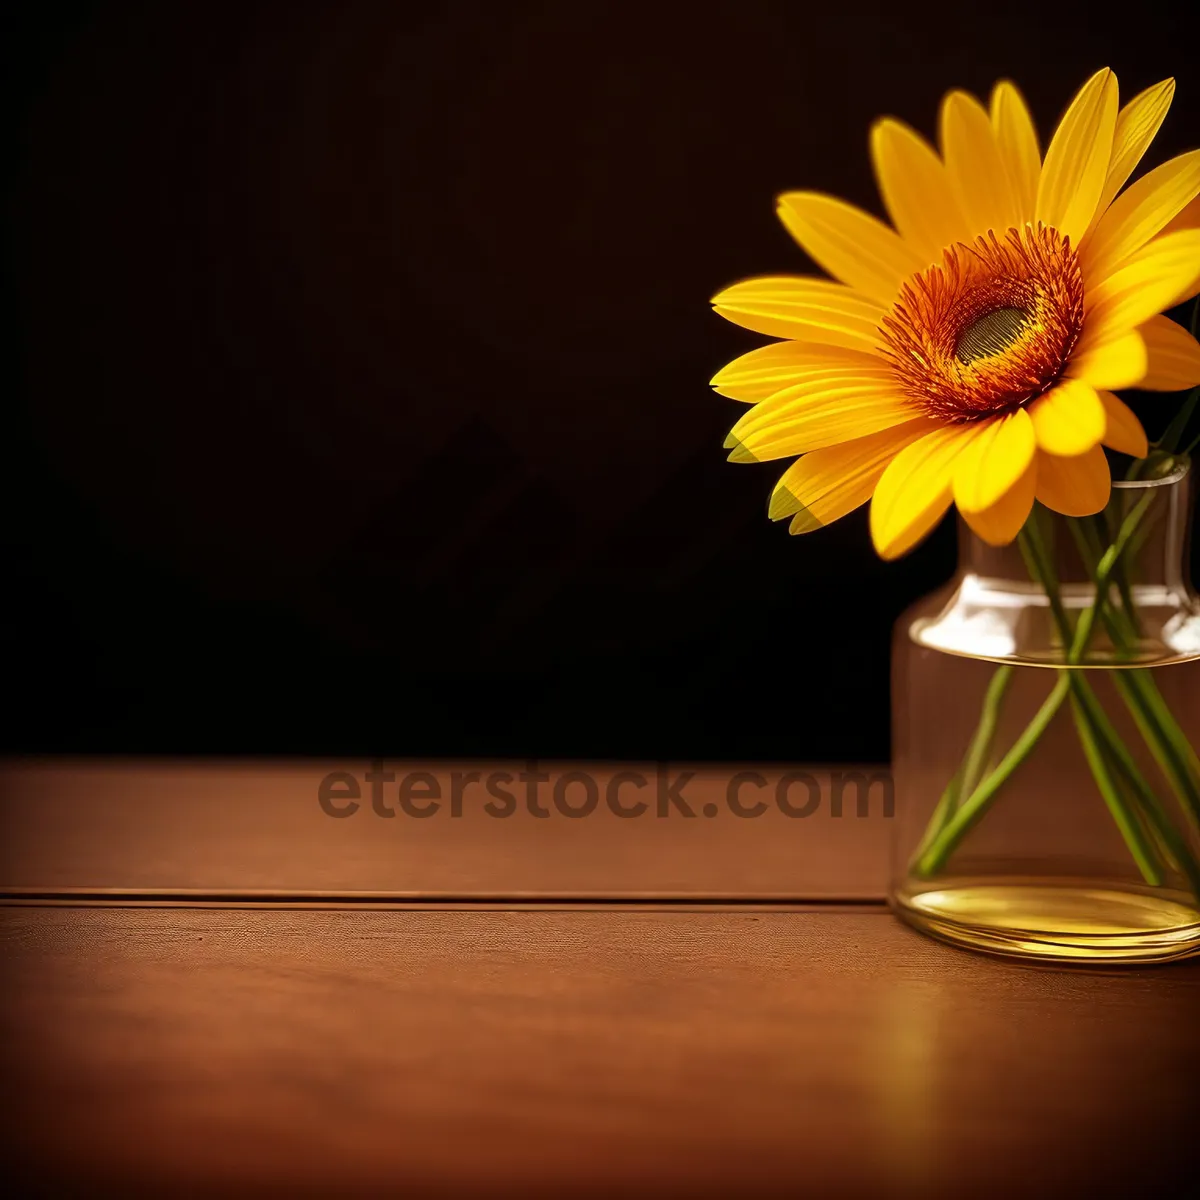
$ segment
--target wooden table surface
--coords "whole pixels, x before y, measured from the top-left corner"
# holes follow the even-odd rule
[[[803,773],[821,789],[820,801],[809,817],[789,819],[769,799],[788,768],[654,764],[546,764],[537,791],[545,816],[533,816],[523,803],[507,818],[490,817],[482,781],[497,771],[522,772],[526,763],[386,764],[394,780],[383,789],[383,808],[398,815],[380,818],[368,802],[370,762],[293,761],[265,762],[92,761],[67,759],[0,763],[0,889],[127,889],[223,892],[403,894],[421,897],[478,896],[751,896],[783,899],[882,899],[886,890],[891,822],[875,785],[864,816],[858,816],[857,787],[847,787],[841,815],[834,815],[834,778],[870,780],[885,773],[879,767],[810,767]],[[555,811],[550,798],[558,779],[582,767],[603,794],[621,771],[638,771],[649,785],[641,794],[649,810],[638,819],[620,819],[602,803],[585,819],[569,819]],[[445,799],[437,815],[417,820],[397,812],[400,781],[421,773],[449,798],[456,777],[482,777],[464,788],[460,816]],[[358,811],[346,819],[332,819],[319,806],[320,781],[334,771],[351,773],[362,785]],[[771,787],[746,786],[742,803],[763,805],[754,819],[739,819],[729,810],[728,784],[747,768]],[[681,788],[692,817],[671,806],[659,817],[657,778],[659,771]],[[625,791],[624,804],[640,798],[638,791]]]
[[[5,966],[3,1063],[9,1169],[56,1195],[527,1195],[601,1194],[987,1197],[993,1196],[1189,1194],[1170,1183],[1194,1165],[1200,1077],[1200,963],[1109,973],[1026,968],[957,951],[914,934],[879,908],[786,910],[279,911],[17,908],[0,910]]]
[[[577,1195],[1002,1197],[1191,1194],[1172,1181],[1194,1166],[1200,1098],[1200,962],[1102,972],[1028,967],[954,950],[909,931],[875,901],[885,884],[885,820],[631,822],[341,822],[322,819],[313,801],[315,765],[19,764],[0,770],[3,888],[190,887],[342,888],[357,881],[425,894],[424,906],[406,909],[0,906],[5,1165],[27,1194],[148,1196]],[[527,906],[450,903],[445,892],[490,893],[526,884]],[[759,903],[696,902],[723,883]],[[653,908],[629,902],[656,883],[676,901]],[[590,903],[554,904],[553,892],[592,893]],[[811,903],[779,903],[799,890]]]

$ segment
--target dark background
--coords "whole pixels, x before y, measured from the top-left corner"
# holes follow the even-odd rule
[[[887,757],[889,629],[898,612],[952,571],[952,523],[900,564],[879,563],[868,542],[865,511],[801,540],[765,520],[766,497],[784,464],[730,466],[720,442],[742,409],[705,386],[719,365],[765,340],[715,318],[706,300],[737,277],[811,269],[773,216],[774,194],[797,186],[833,191],[878,211],[865,144],[871,118],[892,111],[931,135],[941,93],[1013,76],[1027,92],[1045,137],[1072,93],[1098,65],[1116,69],[1124,99],[1170,73],[1180,80],[1175,106],[1148,162],[1200,143],[1200,71],[1183,4],[1139,3],[1105,18],[1094,4],[904,5],[517,3],[39,3],[5,7],[5,245],[12,312],[4,323],[4,646],[7,750],[826,760]],[[1135,401],[1154,435],[1165,403]]]

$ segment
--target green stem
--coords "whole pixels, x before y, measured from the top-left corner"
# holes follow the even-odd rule
[[[1129,671],[1131,685],[1136,688],[1148,712],[1149,719],[1157,723],[1156,727],[1167,737],[1169,747],[1177,760],[1181,784],[1187,793],[1190,814],[1200,828],[1200,764],[1195,751],[1167,705],[1152,676],[1145,670]],[[1124,672],[1119,678],[1124,679]]]
[[[910,859],[910,870],[917,870],[917,864],[921,857],[944,831],[948,823],[957,810],[962,791],[963,768],[960,766],[943,791],[927,824],[923,835]]]
[[[1195,754],[1153,680],[1144,670],[1114,671],[1114,684],[1132,716],[1139,732],[1179,802],[1180,807],[1192,825],[1200,830],[1200,786],[1197,781]]]
[[[1145,669],[1134,668],[1113,673],[1114,685],[1130,712],[1141,735],[1191,823],[1200,830],[1200,761],[1163,698],[1152,676]],[[1131,598],[1123,596],[1121,610],[1105,605],[1103,616],[1108,633],[1119,653],[1130,658],[1137,636],[1136,611]],[[1102,553],[1090,532],[1071,523],[1080,553],[1089,570],[1093,570]]]
[[[1111,533],[1103,513],[1098,513],[1089,523],[1082,520],[1069,522],[1089,574],[1102,554],[1104,547],[1111,539]],[[1120,563],[1115,573],[1115,581],[1121,602],[1120,612],[1124,621],[1129,625],[1134,642],[1141,636],[1140,622],[1133,598],[1129,579],[1128,562],[1137,560],[1139,547],[1135,544],[1145,538],[1149,528],[1144,526],[1131,544],[1129,554]],[[1110,606],[1106,606],[1104,614],[1110,633],[1117,617]]]
[[[1145,881],[1152,886],[1162,885],[1162,872],[1154,850],[1145,840],[1142,827],[1127,804],[1110,770],[1110,762],[1121,762],[1136,791],[1149,791],[1134,762],[1097,700],[1090,684],[1081,673],[1071,671],[1072,713],[1080,742],[1098,788]],[[1060,636],[1065,644],[1071,640],[1070,625],[1061,601],[1059,583],[1036,521],[1029,521],[1028,531],[1020,534],[1020,547],[1033,578],[1040,583],[1047,595]],[[1098,588],[1094,603],[1106,605],[1107,596]]]
[[[1183,871],[1196,894],[1200,897],[1200,864],[1184,839],[1176,831],[1159,798],[1147,781],[1090,686],[1084,681],[1076,693],[1109,758],[1133,793],[1144,818],[1170,866]],[[1178,770],[1173,770],[1170,729],[1174,730],[1189,753],[1193,753],[1148,672],[1137,669],[1112,671],[1111,677],[1146,741],[1177,792],[1185,813],[1194,791],[1186,779],[1177,787]],[[1128,590],[1123,592],[1121,610],[1115,610],[1106,602],[1101,614],[1116,648],[1128,657],[1131,652],[1128,639],[1137,637],[1136,610]],[[1097,546],[1094,531],[1080,522],[1068,522],[1089,572],[1094,572],[1104,546]],[[1144,876],[1150,883],[1140,850],[1125,837]],[[1118,559],[1116,568],[1118,580],[1125,575],[1125,560]],[[1152,706],[1151,693],[1162,713],[1148,711]],[[1117,819],[1122,832],[1126,836],[1126,821]],[[1045,571],[1052,579],[1052,564],[1047,561]]]
[[[1002,665],[994,674],[986,692],[981,717],[963,764],[943,792],[913,858],[915,862],[928,848],[945,827],[958,808],[961,797],[972,793],[976,787],[994,737],[1004,696],[1014,672],[1012,665]]]
[[[1040,514],[1036,509],[1018,536],[1018,546],[1030,575],[1035,582],[1040,583],[1047,598],[1053,620],[1064,648],[1069,647],[1072,639],[1072,629],[1062,601],[1058,580],[1053,568],[1053,561],[1043,538],[1040,526]]]
[[[945,826],[916,861],[915,868],[919,876],[928,877],[941,869],[965,834],[983,814],[1000,789],[1034,749],[1073,687],[1072,672],[1068,670],[1056,682],[1049,695],[1008,753],[982,780],[959,806]],[[1149,506],[1152,496],[1148,493],[1125,518],[1116,538],[1098,563],[1095,575],[1096,595],[1091,606],[1083,612],[1069,644],[1066,656],[1066,666],[1078,666],[1086,653],[1103,597],[1107,592],[1113,570]]]
[[[1070,690],[1070,678],[1068,672],[1060,676],[1051,692],[1011,749],[959,807],[938,837],[917,862],[917,871],[923,878],[935,874],[944,864],[961,839],[983,814],[993,798],[1034,748],[1054,718]]]
[[[1164,853],[1170,864],[1181,870],[1187,877],[1196,895],[1200,898],[1200,863],[1186,842],[1175,829],[1159,798],[1138,769],[1135,761],[1113,726],[1095,694],[1090,689],[1082,701],[1088,708],[1088,716],[1121,776],[1135,794],[1137,802],[1151,829],[1162,845]]]
[[[1200,898],[1200,863],[1161,805],[1156,802],[1152,804],[1144,804],[1143,809],[1156,837],[1164,849],[1166,855],[1186,876],[1194,895]]]
[[[1141,827],[1125,802],[1111,773],[1094,726],[1085,710],[1078,693],[1072,695],[1072,709],[1080,742],[1098,788],[1146,883],[1152,886],[1160,886],[1164,880],[1153,848],[1147,843]]]
[[[1012,679],[1014,668],[1006,663],[995,672],[985,695],[982,719],[971,744],[963,774],[962,790],[964,795],[970,795],[977,785],[998,724],[1000,710],[1005,693]]]

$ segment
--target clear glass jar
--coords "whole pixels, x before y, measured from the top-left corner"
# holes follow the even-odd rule
[[[927,933],[975,949],[1048,960],[1160,961],[1200,952],[1200,769],[1194,748],[1200,744],[1200,607],[1186,572],[1190,513],[1190,475],[1186,465],[1160,481],[1114,483],[1110,504],[1097,518],[1064,518],[1039,507],[1018,544],[988,547],[960,523],[960,569],[947,588],[913,606],[897,624],[893,655],[893,749],[896,801],[891,904],[901,917]]]

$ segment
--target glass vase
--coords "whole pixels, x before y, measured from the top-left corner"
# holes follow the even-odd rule
[[[1068,518],[1036,506],[1017,542],[1004,548],[989,547],[960,522],[960,568],[948,587],[913,606],[898,622],[893,655],[893,732],[896,811],[891,905],[902,918],[928,934],[975,949],[1047,961],[1160,962],[1200,951],[1200,688],[1200,609],[1186,570],[1191,503],[1189,469],[1185,464],[1163,479],[1114,483],[1108,507],[1097,516]]]

